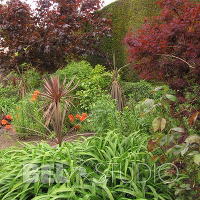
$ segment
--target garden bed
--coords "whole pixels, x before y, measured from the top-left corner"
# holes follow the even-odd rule
[[[24,143],[35,143],[37,144],[43,141],[47,142],[48,144],[52,146],[56,146],[57,144],[55,139],[46,139],[46,140],[38,136],[32,136],[25,139],[20,139],[16,134],[12,132],[13,133],[1,133],[0,136],[0,149],[4,149],[15,146],[20,146]],[[68,142],[74,141],[83,137],[90,137],[94,135],[94,133],[82,133],[84,134],[71,133],[71,134],[64,137],[63,141]]]

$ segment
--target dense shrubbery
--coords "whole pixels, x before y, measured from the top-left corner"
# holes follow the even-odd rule
[[[168,93],[173,94],[174,92],[166,85],[161,85],[159,86],[154,83],[155,84],[142,80],[141,81],[135,82],[122,82],[122,83],[124,94],[128,100],[130,100],[136,103],[147,98],[156,100],[163,96],[163,95]]]
[[[96,11],[101,8],[101,1],[97,0],[92,1],[84,0],[78,1],[52,0],[47,1],[41,0],[36,0],[37,7],[34,11],[26,2],[19,0],[13,0],[0,5],[0,12],[1,16],[0,23],[1,30],[0,35],[1,39],[0,42],[0,46],[6,49],[6,51],[0,53],[0,57],[1,59],[0,64],[8,68],[13,68],[25,62],[30,63],[35,67],[44,70],[54,71],[58,68],[62,66],[73,58],[81,57],[90,54],[94,54],[96,45],[98,44],[101,37],[107,35],[110,31],[109,20],[104,17],[100,17]]]
[[[40,88],[42,85],[42,75],[34,69],[30,69],[26,71],[25,71],[23,75],[24,80],[28,91],[32,91],[37,88]]]
[[[0,113],[4,113],[4,114],[9,112],[11,109],[15,107],[15,105],[19,99],[18,95],[18,91],[17,88],[16,88],[11,85],[6,86],[1,84],[0,85]]]
[[[90,127],[89,128],[93,131],[99,133],[103,133],[108,131],[109,130],[118,130],[119,126],[119,121],[120,113],[117,111],[116,104],[112,98],[108,95],[104,95],[100,97],[90,106],[90,112],[91,114],[89,123]]]
[[[195,82],[195,83],[199,83],[200,66],[199,48],[200,50],[199,41],[199,30],[200,26],[198,22],[199,20],[200,5],[189,0],[162,0],[158,2],[162,9],[161,16],[155,17],[153,21],[147,23],[140,29],[136,33],[134,32],[129,33],[126,38],[126,43],[129,49],[129,56],[131,61],[135,62],[133,66],[135,70],[139,73],[142,78],[147,79],[163,80],[170,84],[173,89],[182,90]]]
[[[42,102],[38,101],[31,101],[31,96],[29,93],[26,97],[16,103],[15,102],[15,107],[13,107],[12,111],[10,111],[13,117],[13,124],[19,136],[20,137],[24,138],[25,137],[32,135],[46,136],[46,130],[44,125],[43,112],[43,107]]]
[[[91,104],[104,94],[109,91],[112,77],[112,73],[105,71],[105,67],[100,65],[96,65],[94,68],[87,62],[83,61],[81,62],[75,63],[75,62],[68,65],[64,68],[57,71],[55,74],[61,77],[62,80],[66,79],[69,80],[75,77],[75,80],[79,81],[78,87],[76,91],[77,103],[78,108],[82,109],[84,111],[88,111],[89,108]]]

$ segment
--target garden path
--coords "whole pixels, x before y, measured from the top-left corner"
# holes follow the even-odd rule
[[[33,143],[37,144],[43,141],[48,143],[48,144],[52,146],[56,146],[57,144],[55,139],[47,139],[49,140],[41,139],[41,138],[37,136],[33,136],[24,140],[18,138],[16,134],[14,132],[11,132],[7,133],[0,133],[0,149],[3,149],[8,148],[14,146],[22,146],[24,142],[25,143]],[[73,133],[69,135],[64,137],[63,141],[66,142],[71,142],[81,138],[82,137],[90,137],[94,135],[94,133],[85,133],[81,134]]]

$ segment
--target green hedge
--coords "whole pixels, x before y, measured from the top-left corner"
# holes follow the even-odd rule
[[[138,29],[143,23],[145,18],[148,17],[159,14],[159,9],[156,4],[155,5],[156,0],[119,0],[107,6],[100,11],[102,15],[102,16],[106,16],[111,15],[112,17],[112,24],[113,34],[112,38],[104,38],[101,44],[100,49],[103,53],[107,54],[109,60],[112,62],[112,57],[114,51],[116,55],[116,57],[117,66],[123,66],[126,62],[126,50],[123,44],[123,40],[126,34],[130,28],[131,26],[133,31]],[[103,58],[97,57],[99,56],[95,56],[90,58],[90,62],[94,63],[95,64],[99,63],[105,65],[106,65],[105,61],[105,57]]]

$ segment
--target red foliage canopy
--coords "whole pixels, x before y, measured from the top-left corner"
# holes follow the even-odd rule
[[[130,61],[134,62],[134,68],[143,79],[155,79],[165,81],[171,84],[174,89],[181,89],[187,86],[191,81],[200,82],[200,3],[195,3],[189,0],[162,0],[157,2],[161,6],[162,10],[160,16],[154,17],[151,21],[145,23],[141,29],[134,33],[128,33],[125,39],[125,41],[128,47]]]
[[[20,0],[11,0],[5,5],[0,4],[0,47],[6,48],[8,51],[0,52],[0,64],[12,67],[24,63],[30,63],[34,66],[43,69],[54,70],[65,63],[66,60],[95,53],[95,47],[98,43],[101,37],[110,33],[110,22],[108,19],[100,17],[97,11],[101,6],[101,0],[36,0],[37,8],[33,11],[28,4],[25,3]]]

